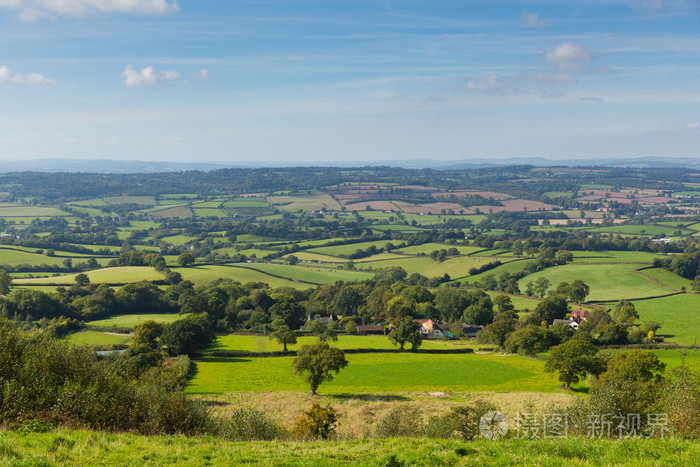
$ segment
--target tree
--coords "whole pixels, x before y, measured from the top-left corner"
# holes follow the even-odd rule
[[[551,282],[547,278],[543,277],[538,277],[535,281],[533,285],[533,291],[541,296],[539,297],[544,297],[551,285]]]
[[[502,312],[515,309],[510,297],[506,295],[501,295],[494,296],[493,302],[498,308],[499,312]]]
[[[419,330],[420,325],[412,320],[410,316],[405,316],[394,320],[392,330],[388,336],[391,344],[399,346],[402,351],[406,343],[410,343],[413,350],[419,348],[422,342]]]
[[[289,326],[285,324],[280,320],[279,320],[272,324],[275,325],[276,323],[275,329],[269,336],[270,339],[276,339],[278,343],[283,345],[283,351],[288,352],[287,345],[292,345],[297,343],[297,337],[298,335],[296,331],[291,330]]]
[[[548,324],[552,323],[554,319],[563,319],[568,311],[568,307],[566,301],[562,296],[554,295],[543,300],[535,307],[534,314],[540,322],[544,322]]]
[[[485,342],[497,345],[502,348],[508,336],[508,335],[516,330],[518,319],[515,313],[504,312],[496,315],[493,322],[485,327],[482,331],[479,332],[478,338],[480,342]]]
[[[588,341],[579,339],[572,339],[551,349],[545,364],[545,372],[559,372],[559,379],[562,383],[562,387],[569,388],[572,383],[576,383],[588,373],[595,374],[599,374],[604,367],[604,362],[596,355],[598,351],[596,347]]]
[[[84,287],[90,284],[90,280],[88,276],[84,273],[80,273],[76,275],[74,280],[76,284],[80,287]]]
[[[134,344],[139,345],[143,344],[147,345],[151,348],[155,348],[157,345],[157,341],[162,334],[165,326],[161,323],[151,320],[147,320],[134,327]]]
[[[583,303],[590,292],[590,287],[586,283],[581,280],[577,279],[570,284],[567,289],[567,296],[572,302],[579,303]]]
[[[303,376],[310,386],[310,391],[312,395],[316,395],[318,387],[323,381],[332,381],[333,377],[333,373],[338,374],[340,370],[348,365],[348,362],[343,351],[335,347],[331,347],[325,342],[319,342],[311,345],[302,345],[299,349],[296,356],[293,361],[294,368],[298,375]]]
[[[598,339],[601,344],[608,345],[622,345],[627,343],[627,330],[625,326],[620,323],[614,321],[602,326]]]
[[[309,320],[305,326],[306,330],[317,336],[320,342],[337,341],[337,335],[334,329],[325,323],[321,321],[315,320]]]
[[[187,267],[194,263],[195,262],[195,258],[194,257],[191,253],[187,252],[183,252],[178,256],[177,261],[178,264],[183,267]]]
[[[549,338],[545,329],[541,327],[533,325],[529,325],[509,334],[504,344],[506,351],[510,353],[516,353],[527,356],[533,356],[540,352],[546,351],[549,347]]]
[[[8,274],[6,270],[0,268],[0,294],[5,295],[10,294],[10,289],[12,282],[12,277]]]
[[[307,311],[305,307],[294,300],[293,298],[286,295],[277,296],[277,300],[273,305],[269,307],[268,311],[273,321],[280,319],[291,329],[299,329],[304,322]]]
[[[640,382],[660,381],[666,366],[653,352],[636,349],[617,353],[607,362],[607,371],[601,377],[602,380],[617,379]]]
[[[210,327],[208,320],[208,316],[206,313],[200,315],[192,316],[176,321],[165,326],[160,337],[160,344],[163,345],[168,353],[173,356],[182,355],[189,355],[202,349],[207,347],[215,337]]]
[[[628,325],[632,325],[636,319],[639,319],[639,315],[633,303],[629,301],[625,300],[620,300],[616,305],[614,316],[617,321],[622,324]]]

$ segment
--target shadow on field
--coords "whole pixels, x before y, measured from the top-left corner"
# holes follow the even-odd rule
[[[399,401],[407,401],[410,399],[404,396],[386,394],[388,395],[374,394],[335,394],[331,397],[343,400],[351,400],[374,401],[382,401],[386,402]]]

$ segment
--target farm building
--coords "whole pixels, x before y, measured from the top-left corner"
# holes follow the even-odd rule
[[[379,325],[357,325],[357,333],[360,335],[380,335],[384,334],[383,326]]]

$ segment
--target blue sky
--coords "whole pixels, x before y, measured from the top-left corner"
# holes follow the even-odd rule
[[[542,157],[550,158],[699,157],[700,144],[700,3],[696,0],[497,1],[463,0],[399,1],[345,0],[307,1],[257,0],[0,0],[0,160],[60,157],[212,162],[247,164],[283,162],[332,163],[336,161],[380,161],[418,159],[457,160],[476,158]]]

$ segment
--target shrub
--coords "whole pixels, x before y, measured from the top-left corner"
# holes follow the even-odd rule
[[[395,437],[400,437],[404,436],[408,437],[415,436],[423,430],[423,421],[419,407],[408,405],[400,405],[393,408],[387,415],[380,419],[375,428],[375,435],[380,438]]]
[[[261,410],[250,408],[241,408],[234,411],[228,419],[222,421],[219,430],[219,434],[226,439],[233,441],[269,441],[275,439],[285,438],[285,430],[271,419],[266,413]]]
[[[0,323],[0,420],[11,425],[30,419],[39,418],[47,422],[64,421],[93,428],[119,431],[132,430],[149,434],[200,434],[212,431],[212,420],[203,404],[187,398],[179,388],[166,385],[161,373],[169,371],[154,366],[138,379],[122,374],[113,360],[99,360],[93,352],[86,347],[78,347],[41,335],[21,333],[6,321]]]
[[[452,407],[449,413],[439,416],[430,417],[425,428],[425,435],[432,438],[457,438],[465,440],[473,440],[479,435],[479,423],[482,416],[488,412],[497,410],[494,405],[486,402],[478,400],[469,405]]]
[[[239,408],[232,413],[229,419],[222,421],[220,431],[220,435],[228,440],[237,441],[271,440],[283,438],[285,434],[285,430],[277,424],[263,411],[251,408]]]
[[[295,437],[303,439],[315,438],[326,439],[334,435],[338,417],[336,411],[330,405],[324,406],[314,402],[309,411],[303,411],[303,415],[296,421],[292,431]]]

